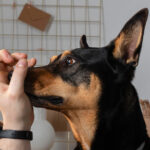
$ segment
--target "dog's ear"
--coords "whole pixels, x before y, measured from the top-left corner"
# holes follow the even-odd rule
[[[80,48],[89,48],[89,47],[86,40],[86,35],[82,35],[82,37],[80,39]]]
[[[120,59],[124,61],[126,64],[131,63],[135,66],[137,66],[139,58],[141,48],[143,39],[144,30],[148,15],[148,9],[146,8],[144,9],[143,9],[136,14],[127,22],[123,28],[120,33],[114,41],[114,44],[113,55],[116,59]]]

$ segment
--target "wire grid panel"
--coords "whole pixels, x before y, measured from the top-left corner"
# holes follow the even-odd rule
[[[0,49],[4,48],[9,50],[11,52],[17,51],[27,53],[29,57],[33,57],[37,58],[37,65],[44,65],[48,63],[51,56],[57,55],[67,49],[68,50],[79,47],[79,42],[80,38],[83,34],[87,35],[87,39],[90,46],[99,47],[105,43],[103,15],[103,0],[0,0]],[[51,14],[52,18],[51,22],[48,29],[44,33],[18,20],[18,18],[23,8],[25,3],[29,3],[34,5],[34,6],[47,12]],[[70,133],[68,130],[66,141],[62,141],[69,143],[70,139]],[[71,150],[73,146],[67,144],[64,149]],[[64,150],[62,145],[58,148],[57,144],[54,149],[59,149]]]
[[[88,38],[88,41],[91,46],[100,46],[104,41],[103,32],[102,34],[103,24],[103,20],[102,1],[100,0],[41,0],[1,0],[0,3],[0,48],[6,48],[12,51],[19,51],[27,53],[31,56],[37,57],[38,61],[38,65],[42,65],[48,62],[50,56],[61,53],[64,49],[71,49],[79,47],[79,39],[82,34],[86,34]],[[32,4],[41,9],[51,14],[53,19],[52,20],[48,30],[46,32],[42,32],[19,21],[17,19],[25,3],[27,2]]]

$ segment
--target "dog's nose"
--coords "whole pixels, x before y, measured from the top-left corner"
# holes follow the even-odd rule
[[[12,71],[11,72],[10,71],[8,75],[8,79],[10,82],[13,72],[14,71]]]

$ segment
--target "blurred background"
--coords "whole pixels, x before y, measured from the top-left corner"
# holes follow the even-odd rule
[[[65,50],[69,49],[78,48],[79,44],[80,36],[84,34],[87,35],[87,40],[90,46],[98,47],[103,46],[108,43],[116,37],[127,20],[139,10],[145,7],[150,8],[150,1],[146,0],[114,0],[112,1],[108,0],[102,1],[104,0],[0,0],[0,49],[4,48],[9,50],[11,52],[22,52],[27,53],[29,58],[33,57],[37,58],[37,66],[44,65],[48,64],[51,56],[60,54]],[[55,131],[54,145],[49,149],[54,150],[73,150],[76,144],[71,132],[68,124],[62,115],[56,112],[51,111],[39,110],[39,109],[34,111],[37,118],[46,118],[53,127]],[[148,18],[148,21],[145,32],[143,46],[139,64],[137,68],[136,75],[133,83],[136,87],[138,91],[140,99],[149,99],[150,95],[150,71],[149,67],[150,61],[150,41],[149,43],[150,35],[150,21]],[[27,3],[32,5],[37,8],[44,11],[51,15],[49,23],[44,31],[41,31],[19,20],[18,19],[22,10]],[[35,141],[33,143],[33,149],[35,149],[34,146],[39,144],[46,140],[41,136],[43,140]],[[38,134],[36,138],[41,138]],[[36,130],[35,124],[33,130]],[[45,150],[49,150],[46,147]]]

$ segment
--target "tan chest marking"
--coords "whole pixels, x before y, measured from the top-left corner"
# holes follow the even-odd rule
[[[98,78],[98,77],[93,74],[91,76],[91,80],[90,84],[88,88],[82,87],[81,86],[77,94],[71,96],[70,103],[69,102],[70,107],[67,111],[67,109],[63,111],[70,125],[74,135],[77,141],[81,143],[83,149],[85,150],[89,150],[91,146],[96,130],[97,124],[97,112],[99,108],[98,107],[98,101],[100,97],[102,91],[101,84]]]
[[[96,110],[77,110],[71,111],[71,110],[65,114],[66,117],[71,127],[73,133],[76,140],[81,143],[83,149],[85,150],[89,150],[91,146],[91,144],[93,140],[96,129],[97,123],[96,114]]]

